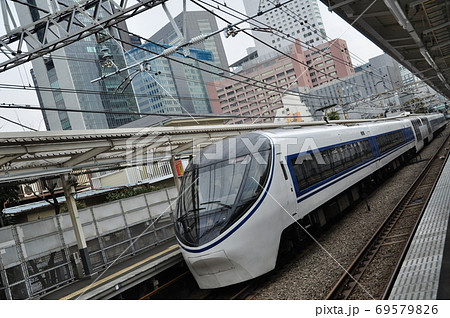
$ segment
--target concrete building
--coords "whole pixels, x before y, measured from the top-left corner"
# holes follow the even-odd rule
[[[32,64],[33,68],[32,75],[41,107],[56,107],[62,111],[42,111],[47,130],[94,129],[114,128],[138,118],[140,116],[127,114],[78,113],[65,111],[66,109],[129,113],[138,111],[137,103],[132,88],[128,87],[122,94],[113,94],[114,90],[121,84],[122,77],[116,76],[94,83],[89,82],[108,72],[125,66],[125,61],[123,53],[123,49],[119,43],[111,39],[98,43],[95,36],[91,36],[53,52],[50,56],[33,60]],[[16,4],[17,13],[21,24],[26,25],[43,17],[44,13],[35,8]],[[44,0],[37,0],[32,3],[39,8],[47,8],[50,12],[54,9]],[[107,54],[116,66],[109,68],[105,67],[106,58]],[[68,5],[76,4],[75,0],[64,1]],[[54,6],[61,6],[55,2]],[[54,32],[58,32],[55,28]]]
[[[140,73],[133,78],[132,82],[141,113],[181,113],[185,112],[192,113],[210,113],[211,110],[205,82],[201,71],[194,67],[199,67],[199,62],[184,57],[179,54],[173,54],[170,59],[164,58],[159,58],[148,62],[149,69]],[[125,54],[127,62],[130,65],[149,59],[157,54],[159,54],[165,49],[166,45],[148,42],[140,46],[129,51]],[[214,60],[213,54],[209,51],[192,48],[189,51],[189,55],[194,58],[210,62]]]
[[[243,84],[231,79],[225,79],[221,81],[217,81],[208,86],[214,113],[218,113],[247,116],[274,116],[277,109],[290,105],[283,103],[284,95],[304,95],[307,91],[320,83],[331,81],[335,78],[345,77],[355,73],[349,62],[350,57],[344,40],[336,40],[321,45],[319,49],[315,49],[303,51],[299,43],[290,45],[281,49],[291,58],[278,53],[246,59],[242,59],[242,63],[235,65],[242,75],[255,79],[260,83],[243,79],[249,84]],[[274,120],[267,118],[249,118],[245,119],[234,119],[232,123],[262,122],[260,121],[270,122]],[[237,75],[233,77],[242,81],[242,76]],[[344,61],[346,65],[341,65]]]
[[[281,98],[283,91],[300,86],[303,87],[312,87],[304,53],[299,45],[291,45],[285,49],[289,49],[287,54],[300,61],[304,64],[294,63],[291,58],[284,56],[279,56],[261,63],[255,64],[256,60],[252,60],[246,68],[239,73],[253,79],[257,80],[258,82],[247,80],[248,84],[229,79],[213,82],[212,85],[208,85],[208,89],[214,113],[221,114],[227,114],[247,116],[274,116],[277,109],[283,106]],[[249,123],[255,120],[248,118],[246,119],[235,119],[231,123]],[[269,119],[255,118],[256,122],[265,122],[274,121]],[[234,78],[242,80],[242,78],[235,74]]]
[[[281,123],[304,122],[309,122],[313,121],[313,117],[305,103],[301,102],[301,96],[285,95],[282,98],[283,107],[278,109],[277,110],[275,116],[274,123]]]
[[[313,111],[319,119],[323,112],[315,112],[317,109],[336,104],[337,107],[341,107],[343,112],[347,118],[368,118],[383,115],[386,110],[393,107],[398,107],[402,104],[398,95],[393,95],[388,98],[383,98],[382,93],[396,89],[402,86],[403,84],[398,63],[386,54],[369,59],[369,63],[359,66],[355,68],[355,73],[349,76],[320,85],[310,90],[309,95],[328,96],[328,98],[320,99],[306,98],[304,101]],[[368,101],[363,99],[370,96],[373,97]]]
[[[355,73],[351,61],[347,46],[346,41],[341,39],[335,39],[319,45],[309,50],[305,50],[305,55],[308,66],[312,68],[310,71],[311,81],[314,87],[316,87],[331,81],[335,78],[341,78]]]
[[[295,0],[254,19],[271,27],[282,32],[270,32],[252,31],[253,35],[263,42],[279,49],[292,43],[292,39],[287,39],[286,35],[299,40],[305,44],[314,47],[323,43],[326,41],[326,35],[317,0]],[[273,7],[279,1],[275,0],[262,0],[258,1],[252,0],[244,0],[245,9],[248,16],[252,16],[263,10]],[[255,41],[257,51],[259,56],[262,56],[273,51],[270,47],[258,41]]]
[[[138,96],[139,105],[142,112],[179,113],[206,114],[212,111],[206,83],[221,79],[220,75],[226,72],[198,62],[192,59],[184,59],[180,56],[174,57],[183,63],[167,59],[158,59],[151,62],[152,72],[142,73],[132,82]],[[185,16],[182,12],[173,19],[185,39],[181,39],[171,23],[166,24],[149,39],[152,43],[160,43],[166,45],[176,45],[199,35],[210,33],[218,29],[214,15],[204,11],[188,11]],[[217,35],[191,47],[192,56],[228,71],[228,64],[220,35]],[[149,58],[153,54],[137,49],[127,52],[127,59],[131,62]],[[163,52],[161,47],[147,42],[143,47],[157,53]],[[204,54],[202,59],[200,50],[210,52]],[[212,54],[212,58],[204,58],[205,54]],[[198,70],[199,67],[211,71],[209,72]],[[187,30],[183,30],[185,24]],[[146,99],[144,95],[150,96]],[[160,74],[155,77],[155,73]]]
[[[215,16],[206,11],[187,11],[184,18],[183,13],[181,13],[173,19],[187,40],[189,40],[201,34],[208,34],[219,29],[218,28]],[[190,47],[211,51],[215,60],[208,63],[215,65],[224,69],[228,69],[228,63],[221,37],[217,34],[196,45]],[[153,35],[150,38],[151,41],[172,45],[181,43],[172,25],[168,23]],[[220,79],[220,73],[222,72],[215,68],[210,68],[216,75],[212,75],[202,71],[202,76],[204,77],[206,82],[209,82],[208,78],[215,80]],[[186,23],[186,31],[183,30],[183,24]],[[207,66],[202,66],[202,68],[207,68]]]

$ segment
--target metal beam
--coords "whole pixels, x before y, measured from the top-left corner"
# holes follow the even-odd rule
[[[347,5],[351,3],[358,1],[356,0],[345,0],[341,2],[339,2],[339,3],[332,6],[330,6],[329,5],[328,10],[331,12],[337,9]]]
[[[3,21],[5,29],[7,32],[11,32],[11,25],[8,23],[11,22],[13,29],[17,28],[17,25],[14,17],[7,1],[5,0],[0,0],[1,9],[2,11]]]
[[[7,156],[0,158],[0,166],[1,166],[8,163],[9,162],[10,162],[15,159],[21,156],[21,154],[17,155]]]
[[[187,39],[185,37],[182,33],[178,27],[170,12],[165,4],[166,3],[162,3],[162,6],[173,28],[177,35],[177,39],[176,43],[180,43]],[[186,33],[186,29],[184,29],[183,32]],[[185,20],[185,15],[183,17]],[[167,43],[170,44],[174,44],[172,43]]]
[[[439,49],[444,46],[450,45],[450,40],[447,40],[447,41],[440,43],[439,43],[435,45],[430,48],[429,49],[429,50],[434,51],[438,50]]]
[[[392,38],[392,39],[388,38],[384,39],[388,42],[406,41],[410,41],[411,39],[411,37],[407,36],[409,37],[396,38]]]
[[[372,17],[383,17],[391,15],[389,14],[391,13],[387,10],[381,10],[383,11],[371,12],[365,12],[364,15],[365,18]],[[361,9],[361,10],[357,12],[353,12],[348,14],[349,17],[357,17],[361,15],[364,11],[364,9]]]
[[[87,247],[87,245],[83,230],[75,200],[73,196],[75,193],[75,189],[74,185],[72,181],[73,177],[68,174],[61,176],[61,180],[62,180],[65,198],[72,224],[72,227],[77,241],[77,245],[79,250],[79,254],[82,261],[85,276],[91,276],[93,273],[92,267]]]
[[[106,29],[112,25],[116,24],[165,2],[168,0],[141,0],[136,3],[130,4],[131,1],[122,1],[118,3],[113,0],[84,0],[79,3],[38,20],[22,28],[14,30],[7,34],[0,37],[0,52],[6,56],[7,60],[0,64],[0,73],[37,58],[94,34],[103,29]],[[24,50],[23,42],[28,43],[28,51]],[[111,13],[104,8],[114,8],[114,13]],[[97,16],[101,10],[100,18]],[[40,38],[43,31],[44,36]],[[99,7],[99,11],[94,9]],[[77,24],[72,22],[77,20]]]
[[[80,163],[88,160],[112,148],[112,146],[102,147],[94,148],[84,153],[71,158],[72,159],[65,161],[62,165],[67,167],[74,166],[75,166]]]
[[[450,21],[445,23],[444,23],[434,27],[427,29],[421,32],[424,34],[425,34],[441,29],[450,25]]]

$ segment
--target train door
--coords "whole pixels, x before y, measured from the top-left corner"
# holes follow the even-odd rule
[[[286,160],[283,156],[280,156],[277,161],[282,173],[282,181],[279,182],[283,182],[284,186],[278,185],[281,192],[279,197],[284,197],[283,201],[283,205],[294,220],[298,220],[300,216],[300,212],[298,207],[296,193],[294,187],[294,183],[292,179],[292,175],[289,172],[288,166]]]
[[[424,146],[423,136],[421,130],[420,126],[423,126],[418,118],[415,118],[410,120],[413,126],[414,132],[416,139],[416,150],[417,152],[421,150]]]
[[[433,138],[433,134],[431,125],[429,119],[426,117],[421,117],[422,121],[426,127],[427,129],[428,138],[428,142],[430,142]]]

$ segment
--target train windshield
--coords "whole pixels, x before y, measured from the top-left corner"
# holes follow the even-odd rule
[[[190,164],[187,168],[183,178],[177,210],[176,230],[178,238],[185,244],[192,246],[199,246],[212,240],[227,229],[244,214],[255,202],[263,190],[268,178],[271,158],[271,147],[269,139],[261,134],[251,133],[223,141],[205,148]]]

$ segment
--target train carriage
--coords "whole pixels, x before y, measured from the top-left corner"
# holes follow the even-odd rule
[[[311,226],[322,226],[364,195],[365,180],[390,172],[423,148],[446,125],[442,115],[432,115],[383,121],[350,126],[334,125],[288,128],[262,132],[253,132],[230,138],[205,148],[188,166],[184,177],[178,202],[175,229],[184,259],[201,288],[217,288],[248,280],[259,276],[273,269],[283,242],[292,234],[305,235],[303,230]]]

